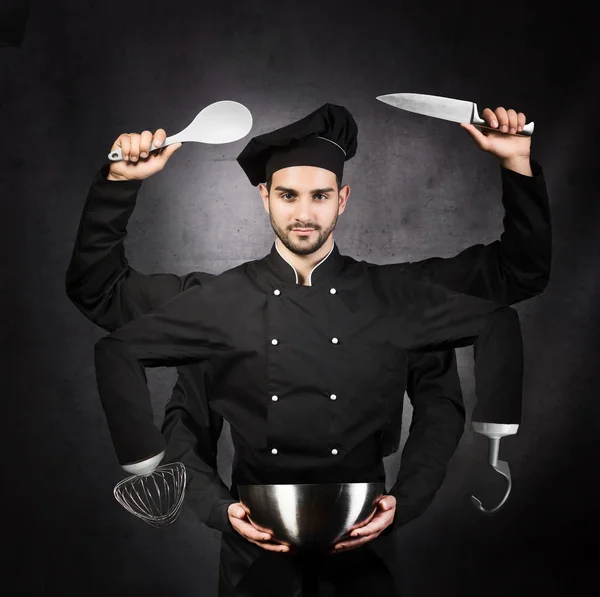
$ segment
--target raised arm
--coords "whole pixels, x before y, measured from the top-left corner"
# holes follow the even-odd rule
[[[499,240],[487,245],[475,245],[451,258],[434,258],[409,264],[405,267],[416,277],[441,285],[449,289],[507,305],[516,303],[541,293],[547,285],[551,268],[552,241],[550,211],[543,173],[539,164],[531,161],[532,177],[501,167],[503,205],[505,209],[504,230]],[[458,444],[464,428],[464,408],[453,353],[410,354],[408,365],[407,393],[414,407],[409,435],[403,449],[400,469],[392,493],[398,495],[398,510],[392,527],[395,529],[422,514],[433,500],[445,477],[447,465]]]
[[[501,166],[502,200],[505,212],[503,223],[504,229],[499,240],[486,245],[480,244],[469,247],[454,257],[446,258],[434,258],[411,263],[406,266],[415,275],[452,290],[508,305],[513,304],[540,294],[547,285],[551,271],[552,243],[551,219],[545,179],[540,164],[531,160],[532,177]]]
[[[142,184],[142,179],[116,180],[135,170],[137,177],[148,156],[143,156],[144,143],[149,144],[149,131],[138,135],[121,135],[115,143],[132,157],[141,154],[143,159],[110,165],[113,170],[120,170],[115,177],[109,170],[109,164],[105,164],[96,174],[87,195],[66,276],[66,290],[70,299],[86,318],[108,331],[115,330],[141,315],[148,313],[187,289],[201,284],[214,275],[197,272],[183,276],[167,273],[143,274],[129,264],[124,246],[129,220],[134,210]],[[202,522],[222,532],[233,532],[226,515],[222,516],[223,505],[235,502],[218,474],[216,461],[217,445],[223,425],[223,418],[210,408],[205,380],[206,368],[204,363],[197,366],[177,368],[177,382],[166,406],[162,432],[166,445],[165,462],[177,460],[186,465],[188,482],[185,501]],[[155,156],[153,168],[142,172],[143,177],[161,168],[179,145],[171,145]],[[158,147],[166,135],[164,129],[157,129],[154,142]]]
[[[466,126],[481,148],[499,157],[502,188],[502,200],[505,211],[503,232],[499,240],[487,245],[474,245],[453,258],[435,258],[407,265],[414,275],[441,285],[452,290],[505,304],[512,304],[540,293],[547,285],[551,267],[551,219],[546,186],[541,166],[529,158],[531,140],[516,139],[496,134],[496,139],[507,142],[499,149],[488,144],[495,137],[483,137],[472,127]],[[457,446],[464,429],[465,413],[454,351],[409,355],[406,390],[414,409],[409,434],[403,450],[401,464],[392,492],[398,499],[396,516],[391,530],[405,524],[425,511],[434,498],[445,477],[447,465]],[[504,125],[507,131],[516,123],[517,127],[525,122],[525,115],[499,108],[494,113],[487,108],[483,116],[492,127],[494,119],[499,130]]]
[[[138,271],[130,265],[123,245],[127,235],[127,225],[135,207],[142,180],[107,180],[108,164],[97,172],[89,189],[82,213],[65,279],[67,295],[84,316],[107,331],[112,331],[141,315],[149,312],[186,289],[211,278],[213,274],[195,273],[182,276],[166,273],[145,274]]]
[[[531,159],[532,136],[517,135],[525,125],[527,119],[524,113],[498,106],[493,112],[490,108],[483,109],[482,116],[488,127],[481,130],[470,124],[462,124],[480,149],[495,157],[499,161],[502,181],[502,199],[505,210],[504,231],[499,240],[489,245],[476,245],[449,259],[431,259],[411,265],[412,272],[452,290],[508,305],[536,295],[543,291],[548,282],[551,263],[551,222],[546,186],[541,166]]]

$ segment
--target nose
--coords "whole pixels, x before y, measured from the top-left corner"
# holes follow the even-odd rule
[[[310,198],[302,198],[296,202],[294,214],[295,222],[298,227],[302,227],[305,225],[312,228],[314,226],[311,224],[313,220],[311,208],[311,202]]]

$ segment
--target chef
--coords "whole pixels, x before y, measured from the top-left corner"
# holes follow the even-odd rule
[[[127,221],[134,207],[142,176],[139,167],[149,165],[142,159],[126,181],[112,182],[107,166],[103,167],[94,181],[84,208],[67,277],[67,292],[75,304],[88,318],[109,331],[210,276],[199,272],[183,276],[171,274],[142,274],[128,265],[123,248]],[[506,210],[505,227],[501,240],[486,246],[477,245],[450,259],[438,259],[405,265],[455,289],[509,303],[516,302],[540,292],[547,281],[550,262],[550,223],[543,174],[536,162],[531,162],[533,177],[518,174],[509,168],[502,167],[503,201]],[[413,355],[409,363],[407,391],[414,407],[411,431],[403,452],[402,464],[393,493],[402,496],[395,511],[394,524],[383,532],[404,524],[425,510],[443,479],[447,463],[462,432],[464,417],[453,352]],[[218,413],[208,407],[205,370],[206,364],[178,367],[178,380],[167,407],[163,429],[174,459],[185,460],[188,473],[193,472],[186,499],[203,521],[226,534],[235,534],[223,505],[231,502],[231,496],[216,473],[215,450],[222,421]],[[383,438],[389,454],[397,448],[403,401],[394,399],[390,409],[391,424]],[[498,108],[499,124],[511,125],[506,112]],[[153,170],[161,169],[170,146],[164,150]],[[130,167],[135,164],[135,135],[132,136]],[[149,132],[140,136],[142,153]],[[224,543],[224,554],[232,555]]]
[[[346,156],[353,152],[350,150],[351,144],[349,145],[347,140],[343,141],[344,140],[338,138],[337,141],[341,141],[341,144],[335,142],[336,136],[335,134],[331,134],[327,137],[320,138],[320,136],[315,137],[314,133],[308,140],[304,143],[299,144],[292,148],[288,148],[284,151],[278,152],[277,157],[271,156],[270,160],[266,160],[268,164],[270,161],[270,166],[273,170],[272,173],[274,173],[274,178],[279,176],[286,171],[293,174],[294,170],[298,173],[298,167],[301,170],[306,167],[293,165],[295,161],[299,163],[297,164],[302,164],[304,162],[312,163],[314,161],[318,162],[316,166],[310,166],[308,167],[314,170],[319,170],[335,174],[341,179],[341,169],[339,160],[340,160],[338,155],[336,164],[336,155],[330,152],[326,149],[322,149],[320,148],[329,146],[333,147],[337,147],[337,151],[338,150],[345,153],[344,158],[341,163],[346,159],[350,159]],[[268,257],[274,258],[281,257],[282,261],[275,258],[275,264],[283,265],[285,262],[286,266],[283,270],[278,272],[285,279],[286,271],[289,278],[291,273],[293,273],[295,278],[293,282],[295,286],[302,286],[307,285],[305,276],[302,284],[299,284],[299,278],[302,278],[302,270],[304,269],[300,263],[295,268],[290,262],[294,259],[293,255],[285,254],[285,245],[280,245],[277,241],[273,248],[270,255],[264,260],[268,265],[270,262]],[[321,245],[321,247],[325,247],[328,251],[326,255],[315,264],[314,268],[308,272],[308,278],[310,282],[311,276],[313,280],[310,286],[315,286],[316,288],[315,282],[318,278],[319,274],[319,269],[325,273],[329,272],[328,271],[328,267],[323,267],[323,265],[327,266],[331,262],[333,269],[330,273],[340,274],[341,272],[337,270],[334,266],[339,254],[336,249],[333,239],[330,234],[335,222],[330,226],[329,235],[325,239],[332,241],[329,247],[326,242]],[[247,149],[246,156],[247,158],[248,154],[251,158],[250,162],[246,162],[247,172],[250,172],[249,176],[252,174],[251,167],[256,167],[256,157],[262,151],[264,155],[264,147],[258,147],[259,151],[257,151],[257,148],[251,146],[252,142],[250,143]],[[299,229],[298,233],[302,238],[306,238],[310,237],[314,233],[322,233],[323,231],[318,221],[314,222],[310,221],[301,222],[305,227],[311,229],[313,232],[301,232]],[[376,345],[379,340],[377,335],[371,337],[355,338],[365,343],[369,348],[368,355],[377,355],[377,351],[371,351],[371,348]],[[288,411],[291,407],[293,410],[293,405],[291,401],[286,403],[287,409],[283,408],[278,411],[279,415],[283,418],[284,423],[285,421],[285,416],[287,411],[288,417],[291,411]],[[288,189],[288,193],[284,193],[284,197],[278,198],[285,200],[279,204],[280,206],[285,204],[289,202],[293,203],[294,199],[289,196],[289,189],[295,190],[292,186],[284,187]],[[332,119],[332,115],[333,107],[326,107],[330,111],[326,114],[326,118],[331,122],[336,120],[334,116]],[[348,129],[350,128],[347,123],[350,122],[352,125],[353,121],[350,119],[346,118],[347,122],[342,128],[343,131],[345,125],[346,136],[352,140],[352,135],[347,136]],[[350,285],[348,288],[347,293],[341,292],[338,297],[343,299],[346,297],[351,296]],[[278,232],[277,227],[277,222],[273,215],[274,211],[272,209],[271,218],[276,233]],[[238,444],[243,452],[243,447],[244,441],[240,442],[242,443],[236,442],[236,457],[238,453]],[[395,349],[401,350],[406,347],[402,342],[396,344]],[[384,350],[382,354],[380,355],[382,358],[386,355],[390,355],[392,353],[388,350]],[[317,203],[319,203],[327,198],[320,196],[315,198]],[[352,320],[356,324],[360,318],[355,315],[352,315]],[[345,201],[340,201],[340,213],[342,213]],[[380,315],[374,315],[374,312],[371,312],[371,316],[376,318],[372,321],[377,321]],[[356,353],[354,353],[355,361],[357,358],[360,363],[363,359],[358,357],[360,356]],[[264,276],[260,275],[260,273],[255,272],[257,279],[261,280]],[[425,298],[421,297],[425,301],[427,297],[432,298],[429,294],[429,290],[428,288]],[[365,301],[366,306],[365,312],[368,313],[369,312],[368,301]],[[240,157],[240,163],[244,164],[244,156],[243,153]],[[283,454],[284,457],[292,457],[291,451],[287,454]],[[314,159],[305,157],[309,155],[320,157]],[[334,295],[337,293],[332,291],[336,288],[330,288],[330,294]],[[228,406],[224,401],[223,406],[225,410],[229,407],[231,407],[231,405]],[[331,480],[331,475],[327,474],[325,477],[326,480]],[[344,348],[346,351],[350,350],[350,351],[354,350],[348,346]],[[282,293],[282,289],[274,288],[273,293],[278,289],[280,294]],[[342,279],[339,283],[343,285],[349,281],[347,280],[345,281],[345,283]],[[339,122],[343,122],[344,118],[338,118],[337,121]],[[279,231],[278,238],[280,241],[281,237],[281,229]],[[410,288],[419,287],[421,286],[412,284]],[[311,300],[308,296],[303,299],[309,302]],[[337,185],[339,191],[339,184],[335,181],[331,184]],[[367,321],[371,321],[367,315],[367,320],[363,320],[363,324]],[[335,419],[333,411],[331,412],[332,420]],[[332,455],[334,450],[338,453],[337,447],[332,449]],[[253,141],[255,146],[257,144],[258,138]],[[348,335],[349,333],[348,339],[353,335],[349,330]],[[345,355],[352,357],[352,352],[350,352]],[[422,347],[427,346],[427,342],[420,345]],[[292,365],[292,369],[296,369],[300,370],[300,367],[293,367]],[[293,480],[294,482],[298,482],[298,476]],[[348,307],[350,306],[343,301],[342,299],[342,303]],[[313,123],[317,120],[313,114]],[[387,269],[386,267],[382,268],[378,268],[382,271]],[[337,344],[337,342],[334,342],[334,338],[332,338],[332,344]],[[282,300],[281,303],[285,305],[286,300]],[[354,464],[351,469],[357,470]],[[266,271],[271,273],[272,267]],[[331,401],[334,402],[336,401],[330,396]],[[329,187],[321,187],[321,190],[328,188]],[[286,260],[285,257],[286,255],[290,260],[290,261]],[[367,367],[367,362],[364,365],[365,370]],[[377,278],[378,284],[382,281]],[[315,311],[315,313],[318,313],[318,306]],[[376,359],[380,362],[386,362],[379,359]],[[286,166],[286,160],[293,160],[290,162],[288,161]],[[380,346],[380,353],[383,348],[384,347]],[[350,463],[349,462],[346,457],[346,464]],[[279,471],[280,474],[278,478],[281,478],[281,471]],[[423,338],[421,338],[419,342],[423,342]],[[464,341],[466,339],[464,338],[458,342]],[[268,482],[263,480],[264,481],[254,481],[257,482]],[[445,327],[446,331],[451,328]],[[323,112],[324,113],[328,112],[325,109]],[[254,152],[254,157],[252,157],[252,152]],[[315,199],[311,199],[311,203],[315,200]],[[405,273],[406,268],[402,268]],[[383,302],[387,304],[387,299]],[[272,450],[277,450],[277,448],[272,448]],[[361,370],[360,365],[357,369]],[[353,366],[353,372],[356,367]],[[263,159],[265,158],[258,158],[258,160]],[[445,298],[443,303],[446,304]],[[262,180],[266,180],[266,178],[262,178]],[[391,276],[395,280],[395,276]],[[371,408],[373,408],[373,404],[371,404]],[[232,424],[232,432],[234,428]],[[266,208],[268,203],[265,203]],[[416,297],[412,296],[413,300]],[[269,414],[271,411],[269,407]],[[279,460],[286,460],[283,458]],[[518,176],[514,179],[517,180]],[[263,176],[260,173],[259,176]],[[288,282],[292,282],[289,279]],[[341,320],[340,323],[344,323]],[[275,337],[273,340],[277,340]],[[229,417],[231,423],[231,417]],[[345,460],[343,458],[339,460]],[[278,462],[277,466],[280,466]],[[345,152],[344,149],[344,144],[345,146]],[[283,182],[286,183],[285,179]],[[305,121],[304,125],[307,123]],[[412,347],[417,347],[416,345]],[[377,309],[374,310],[377,312]],[[281,186],[281,184],[277,186]],[[235,415],[233,418],[235,419]],[[116,435],[118,436],[118,432]],[[354,313],[353,311],[350,312]],[[272,401],[276,402],[275,400]],[[264,135],[263,138],[264,141]],[[235,436],[234,439],[235,442]]]

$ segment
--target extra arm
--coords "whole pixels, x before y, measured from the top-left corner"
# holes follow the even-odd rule
[[[167,273],[143,274],[130,265],[123,245],[127,235],[127,225],[134,210],[142,181],[111,181],[106,179],[107,164],[95,176],[89,190],[83,209],[65,279],[66,292],[69,298],[85,317],[107,331],[112,331],[141,315],[151,311],[194,284],[201,284],[203,280],[213,278],[211,274],[198,273],[182,276]]]
[[[90,187],[83,209],[65,280],[67,294],[73,303],[86,318],[109,332],[115,330],[136,318],[150,312],[187,289],[213,277],[212,273],[198,273],[182,276],[167,273],[143,274],[132,267],[127,259],[124,243],[127,236],[127,226],[136,204],[142,181],[110,181],[106,179],[108,165],[104,165],[96,174]],[[216,460],[218,440],[223,426],[223,417],[210,409],[205,381],[206,367],[202,366],[177,368],[178,378],[171,398],[166,405],[162,433],[166,447],[164,462],[181,461],[186,467],[188,480],[186,502],[203,523],[222,532],[234,532],[226,515],[222,516],[223,506],[235,501],[218,474]]]
[[[519,320],[515,311],[509,307],[448,291],[443,288],[406,277],[395,287],[390,299],[401,314],[398,323],[398,335],[405,349],[416,351],[435,351],[475,344],[475,370],[477,403],[472,417],[474,421],[502,423],[519,423],[521,414],[523,359],[523,351]],[[419,356],[412,353],[413,366],[409,373],[408,391],[415,408],[409,437],[403,453],[399,474],[389,493],[397,499],[396,513],[393,524],[386,530],[388,534],[423,513],[431,502],[444,479],[447,465],[458,443],[464,427],[464,410],[453,353],[449,351],[445,353],[436,352],[434,356],[440,360],[436,368],[428,361],[428,371],[413,361]],[[393,266],[384,266],[394,278]],[[419,395],[412,393],[415,387],[419,386]]]
[[[540,293],[546,287],[550,274],[552,250],[551,220],[546,186],[541,166],[531,160],[533,177],[529,177],[501,168],[503,203],[505,209],[504,230],[499,241],[486,245],[476,245],[449,259],[435,258],[410,264],[406,266],[415,276],[435,282],[455,291],[506,304],[512,304]],[[456,365],[454,351],[431,353],[409,354],[407,373],[407,393],[414,409],[408,438],[403,449],[400,469],[390,493],[397,497],[397,508],[394,523],[386,530],[386,534],[396,529],[422,514],[433,500],[445,477],[447,466],[464,431],[465,412]]]
[[[378,268],[380,288],[387,288],[390,314],[389,325],[397,326],[396,338],[399,346],[405,350],[423,352],[455,348],[475,344],[475,370],[477,403],[472,420],[502,423],[516,423],[520,417],[522,372],[523,360],[521,330],[517,313],[511,307],[449,291],[442,287],[416,280],[406,272],[397,273],[397,266],[391,265]]]
[[[117,455],[121,465],[145,460],[161,452],[165,448],[163,436],[154,425],[149,392],[144,367],[187,365],[207,359],[232,348],[232,344],[222,325],[215,324],[209,301],[204,300],[203,288],[195,287],[179,295],[156,310],[133,321],[98,341],[95,346],[95,360],[98,388]]]
[[[394,521],[384,533],[390,533],[424,513],[431,503],[445,478],[448,464],[456,449],[464,430],[465,412],[454,350],[431,353],[409,353],[407,392],[413,408],[412,418],[408,437],[402,452],[401,463],[395,482],[388,493],[396,497],[397,503]]]
[[[475,245],[450,258],[433,258],[404,265],[413,275],[460,293],[468,294],[509,306],[539,294],[546,288],[550,276],[552,252],[552,236],[550,211],[546,185],[542,169],[538,163],[531,160],[533,176],[529,177],[501,167],[502,200],[505,211],[503,222],[504,229],[499,240],[487,245]]]
[[[180,462],[185,465],[188,479],[185,497],[185,503],[203,524],[224,533],[237,534],[231,525],[227,513],[227,507],[236,501],[219,475],[217,468],[217,445],[223,422],[222,417],[211,409],[206,399],[196,398],[196,394],[203,396],[209,394],[205,385],[209,367],[202,367],[184,367],[179,369],[178,383],[174,390],[173,398],[167,403],[162,431],[166,444],[166,451],[164,462]]]

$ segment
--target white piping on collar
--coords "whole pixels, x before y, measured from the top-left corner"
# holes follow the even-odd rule
[[[298,284],[298,277],[297,272],[293,265],[285,258],[279,250],[278,247],[277,242],[275,242],[275,247],[277,251],[284,261],[292,268],[295,274],[296,280],[296,284]]]
[[[336,240],[332,239],[333,240],[331,249],[325,258],[320,262],[310,271],[308,282],[310,283],[307,285],[312,286],[311,280],[313,272],[327,259],[333,250],[333,249],[335,245],[335,241]]]
[[[329,257],[335,245],[335,239],[333,239],[332,247],[328,254],[316,265],[314,267],[311,271],[308,278],[309,286],[313,285],[311,282],[312,274],[316,269],[318,267]],[[277,251],[284,261],[293,269],[295,276],[297,285],[299,283],[298,279],[298,275],[296,270],[294,266],[282,255],[278,248],[277,242],[275,242],[275,247]]]

